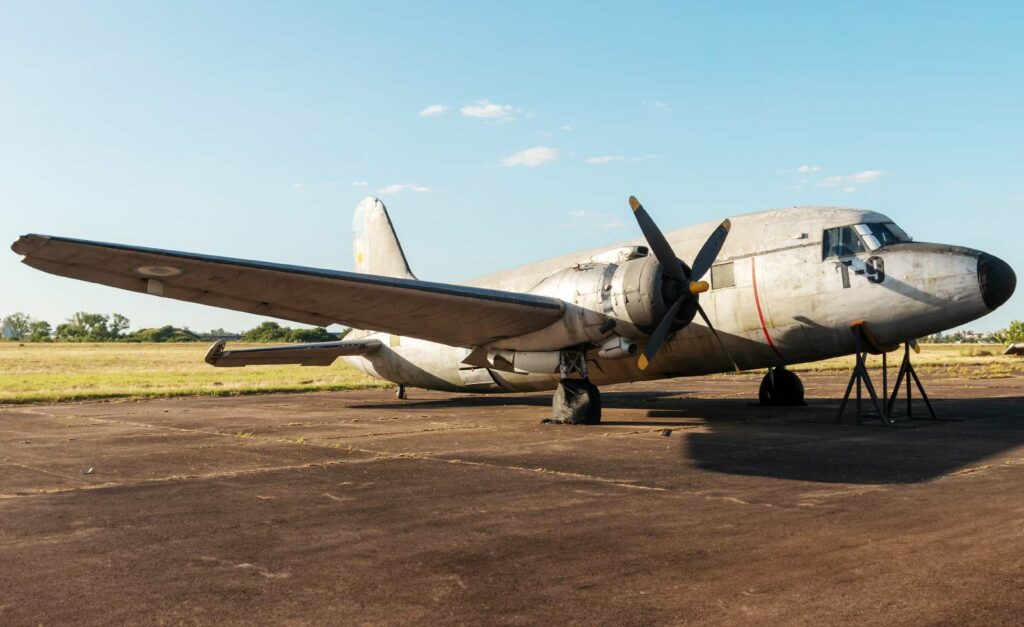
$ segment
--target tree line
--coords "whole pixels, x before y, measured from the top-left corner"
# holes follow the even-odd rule
[[[268,321],[241,333],[231,333],[218,328],[208,332],[195,332],[186,327],[167,325],[157,328],[143,328],[129,332],[130,320],[117,312],[110,315],[86,312],[77,312],[65,322],[54,327],[47,321],[39,320],[17,311],[2,318],[2,334],[4,339],[26,342],[182,342],[205,341],[217,339],[235,339],[251,342],[290,342],[299,343],[337,340],[346,335],[349,329],[345,329],[340,333],[332,333],[321,327],[309,329],[282,326],[276,322]]]

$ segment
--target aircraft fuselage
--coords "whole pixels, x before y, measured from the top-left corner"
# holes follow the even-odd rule
[[[857,341],[849,325],[863,319],[880,344],[889,346],[968,323],[1002,304],[1012,294],[1015,277],[1005,262],[985,253],[963,247],[906,241],[897,226],[879,233],[877,225],[893,224],[887,216],[869,211],[811,207],[754,213],[733,218],[730,235],[710,274],[711,289],[699,299],[740,369],[753,369],[815,361],[855,353]],[[372,375],[408,386],[462,392],[544,391],[556,387],[560,377],[558,373],[530,373],[471,366],[463,363],[471,349],[369,331],[353,331],[351,338],[378,338],[385,346],[373,355],[346,358],[352,365]],[[601,333],[598,327],[615,303],[608,303],[618,262],[645,250],[640,239],[542,261],[474,280],[472,286],[556,296],[578,308],[577,333]],[[604,358],[588,350],[589,378],[597,385],[732,371],[732,365],[699,318],[673,334],[646,371],[638,368],[635,358]],[[665,235],[681,258],[692,258],[715,224],[707,224],[670,231]],[[562,327],[492,342],[493,349],[526,351],[550,341],[551,334],[568,332]],[[628,339],[644,345],[643,333],[632,330]],[[896,236],[886,244],[883,237]]]

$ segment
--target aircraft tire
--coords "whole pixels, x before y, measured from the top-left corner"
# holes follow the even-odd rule
[[[552,421],[569,424],[599,424],[601,417],[601,406],[600,393],[597,387],[588,380],[562,379],[554,393],[552,401]]]
[[[759,402],[763,405],[786,406],[806,406],[804,399],[804,389],[801,379],[794,373],[780,367],[775,369],[773,374],[766,374],[760,385],[759,392]]]

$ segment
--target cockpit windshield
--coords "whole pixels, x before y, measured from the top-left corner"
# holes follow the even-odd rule
[[[909,241],[910,239],[903,230],[893,223],[870,223],[856,225],[854,228],[864,241],[866,245],[871,251],[895,243]]]
[[[823,233],[823,258],[849,256],[869,251],[874,251],[894,243],[911,241],[910,237],[899,227],[893,223],[868,223],[827,229]]]

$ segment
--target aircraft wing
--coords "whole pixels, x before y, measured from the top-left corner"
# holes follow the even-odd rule
[[[164,250],[43,235],[25,235],[12,244],[12,250],[24,256],[23,263],[49,273],[138,292],[315,325],[324,326],[335,323],[469,348],[534,331],[552,324],[562,316],[566,305],[557,298],[455,285]]]
[[[304,366],[329,366],[340,356],[363,355],[377,351],[382,343],[374,338],[365,340],[341,341],[285,345],[254,348],[225,350],[225,340],[217,341],[209,350],[205,357],[206,363],[218,367],[243,367],[249,365],[298,364]]]

